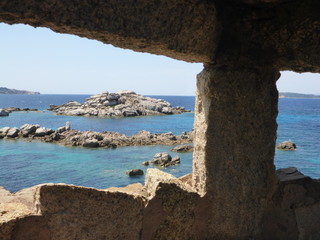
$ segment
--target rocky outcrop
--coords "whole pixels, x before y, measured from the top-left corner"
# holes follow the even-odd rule
[[[186,61],[205,63],[205,71],[199,75],[195,127],[194,155],[192,180],[194,188],[190,190],[178,180],[156,172],[146,180],[148,201],[145,208],[140,196],[121,193],[108,193],[69,186],[45,186],[37,189],[37,194],[32,195],[36,202],[33,206],[35,213],[22,219],[10,218],[1,225],[0,239],[32,239],[38,235],[40,240],[143,239],[216,239],[236,240],[251,239],[319,239],[319,194],[319,181],[305,178],[278,184],[273,165],[277,125],[276,121],[278,97],[276,83],[281,71],[320,72],[320,51],[319,42],[320,2],[316,0],[289,0],[185,1],[181,0],[141,1],[128,0],[124,1],[110,0],[57,1],[47,0],[2,0],[0,4],[0,21],[12,24],[21,23],[50,28],[57,32],[74,34],[132,50],[160,54]],[[5,209],[0,213],[12,212]]]
[[[20,138],[31,141],[34,140],[57,143],[68,146],[80,146],[90,148],[104,147],[109,148],[115,148],[119,146],[131,146],[154,145],[173,145],[192,142],[193,138],[193,131],[179,135],[175,135],[171,132],[167,133],[156,133],[154,134],[147,131],[141,131],[136,134],[129,136],[116,132],[105,132],[83,131],[72,130],[69,123],[67,121],[66,125],[55,130],[48,128],[41,127],[40,125],[25,124],[20,127],[20,129],[16,128],[4,127],[0,129],[0,138]]]
[[[5,108],[4,110],[10,113],[12,112],[27,111],[27,112],[30,111],[38,111],[38,109],[32,108],[22,108],[12,107],[8,107],[10,108]]]
[[[9,112],[4,109],[0,109],[0,117],[9,116]]]
[[[275,147],[279,150],[295,150],[296,148],[296,144],[291,141],[285,141],[280,143]]]
[[[20,131],[18,128],[14,127],[12,128],[11,128],[6,132],[6,136],[9,138],[13,138],[17,137]]]
[[[55,112],[60,115],[87,116],[112,117],[127,117],[151,115],[159,115],[178,114],[189,111],[182,107],[172,107],[170,103],[164,100],[160,99],[156,99],[148,97],[143,96],[134,92],[125,90],[117,93],[113,93],[105,92],[101,94],[94,95],[87,99],[83,104],[73,101],[58,106],[56,105],[50,105],[49,110]]]
[[[164,168],[178,164],[180,164],[180,158],[181,157],[177,156],[173,158],[166,152],[161,152],[163,153],[158,153],[154,155],[153,160],[152,158],[151,163],[156,164],[154,165],[159,165],[160,167],[164,167]]]
[[[127,171],[126,170],[126,174],[131,177],[134,176],[139,176],[144,174],[143,170],[139,169],[132,169]]]
[[[192,145],[186,144],[181,144],[183,145],[179,145],[170,150],[170,151],[175,152],[183,153],[184,152],[192,152],[194,148]]]

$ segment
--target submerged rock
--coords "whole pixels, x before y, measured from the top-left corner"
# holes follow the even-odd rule
[[[157,99],[143,96],[132,91],[125,90],[117,93],[113,93],[105,92],[101,94],[94,95],[87,99],[83,104],[73,101],[58,106],[56,105],[50,105],[50,108],[47,110],[53,111],[60,115],[88,116],[111,117],[129,117],[151,115],[174,114],[179,114],[185,112],[191,112],[182,107],[172,107],[170,103],[162,99]]]
[[[291,141],[285,141],[283,142],[282,142],[276,146],[277,149],[282,150],[295,150],[296,148],[296,144]]]
[[[131,177],[131,176],[135,176],[142,175],[144,174],[143,170],[139,169],[134,169],[126,171],[126,174]]]

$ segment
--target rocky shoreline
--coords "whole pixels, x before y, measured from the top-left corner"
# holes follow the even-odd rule
[[[22,108],[10,107],[8,108],[0,108],[0,117],[9,116],[10,113],[12,112],[27,111],[25,112],[32,111],[38,111],[38,109],[32,108]]]
[[[82,104],[75,101],[71,101],[67,103],[60,105],[50,105],[49,111],[53,111],[59,115],[84,116],[113,117],[128,117],[152,115],[159,115],[180,114],[186,112],[191,112],[183,107],[172,107],[170,103],[162,99],[157,99],[143,96],[132,91],[125,90],[117,93],[113,93],[105,92],[101,94],[94,95],[89,98]]]
[[[85,131],[71,130],[69,122],[66,125],[55,130],[48,128],[41,127],[40,125],[25,124],[19,128],[13,127],[14,128],[6,127],[0,128],[0,139],[23,139],[29,141],[39,140],[37,141],[56,143],[66,146],[94,148],[102,147],[107,148],[114,148],[124,146],[162,145],[175,145],[188,143],[192,143],[193,139],[193,131],[189,132],[184,132],[180,135],[177,136],[170,132],[166,133],[152,133],[143,130],[131,136],[127,136],[117,132],[105,132]]]

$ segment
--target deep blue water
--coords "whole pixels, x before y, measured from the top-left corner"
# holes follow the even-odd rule
[[[155,133],[172,132],[175,134],[180,134],[184,131],[190,131],[193,127],[193,113],[188,113],[177,115],[153,116],[149,116],[129,118],[111,118],[89,117],[67,116],[56,115],[52,112],[46,110],[50,104],[61,104],[73,100],[82,103],[90,96],[88,95],[0,95],[0,108],[6,108],[12,106],[22,108],[36,108],[44,111],[34,112],[13,112],[9,117],[0,119],[0,127],[7,126],[12,126],[19,127],[26,123],[35,124],[39,124],[46,127],[55,129],[65,125],[66,121],[70,122],[73,129],[81,130],[85,131],[89,130],[98,131],[117,131],[129,135],[134,134],[141,130],[146,130]],[[174,106],[182,105],[188,109],[194,111],[194,97],[186,96],[172,97],[174,96],[151,96],[167,100]]]
[[[134,168],[148,169],[140,164],[152,158],[155,153],[170,150],[172,146],[125,147],[116,149],[92,149],[64,147],[56,144],[7,140],[0,140],[0,185],[11,191],[15,191],[27,187],[46,182],[65,183],[100,188],[105,188],[113,186],[123,186],[135,182],[143,182],[145,177],[130,178],[125,175],[126,170]],[[56,128],[64,125],[66,121],[71,122],[72,128],[82,130],[109,131],[117,131],[130,135],[142,130],[147,130],[153,132],[172,132],[179,135],[182,131],[190,131],[193,127],[193,113],[187,113],[179,115],[105,119],[96,117],[84,117],[58,116],[46,110],[50,104],[61,104],[71,100],[83,102],[89,95],[0,95],[0,107],[22,107],[37,108],[44,111],[38,112],[16,112],[7,117],[0,118],[0,127],[9,126],[15,126],[19,127],[25,123],[39,124],[45,127]],[[315,178],[320,178],[320,99],[279,99],[278,132],[277,142],[291,139],[297,144],[298,150],[289,152],[276,151],[275,162],[277,168],[295,166],[305,174]],[[176,176],[181,176],[191,172],[192,153],[179,154],[181,158],[181,164],[164,170]],[[175,106],[182,106],[194,111],[194,97],[154,96],[167,100]],[[172,152],[173,156],[178,155]]]

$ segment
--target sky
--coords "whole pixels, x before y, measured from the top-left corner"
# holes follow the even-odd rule
[[[167,57],[135,52],[114,47],[97,41],[66,34],[59,34],[45,28],[36,28],[22,24],[10,25],[0,23],[0,64],[1,68],[0,77],[0,87],[5,87],[23,90],[39,91],[43,94],[96,94],[104,91],[115,92],[126,89],[147,95],[179,95],[190,96],[195,95],[196,83],[196,76],[203,68],[202,63],[188,63],[172,59]],[[277,82],[278,91],[316,94],[320,94],[320,74],[282,72],[281,79]]]

